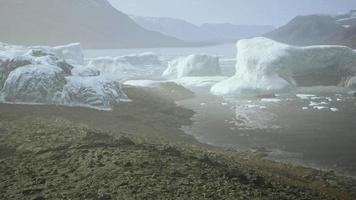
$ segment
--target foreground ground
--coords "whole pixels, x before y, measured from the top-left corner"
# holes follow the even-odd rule
[[[30,106],[0,105],[0,199],[99,199],[103,200],[116,199],[343,199],[356,199],[356,184],[353,179],[338,177],[332,172],[324,172],[261,160],[258,156],[220,149],[200,144],[190,137],[184,135],[178,128],[183,125],[188,125],[192,112],[175,106],[168,96],[153,100],[151,97],[158,91],[145,91],[132,88],[127,91],[134,101],[116,106],[113,112],[102,112],[85,109],[45,106]]]

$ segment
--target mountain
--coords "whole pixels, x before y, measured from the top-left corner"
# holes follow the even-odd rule
[[[274,40],[285,43],[293,45],[310,45],[329,44],[336,43],[337,37],[345,32],[347,28],[346,28],[341,24],[337,23],[334,17],[325,15],[311,15],[307,16],[297,16],[291,21],[287,24],[265,35]]]
[[[342,15],[338,15],[334,17],[337,23],[341,24],[342,25],[346,28],[348,28],[352,26],[355,26],[356,24],[356,10],[352,10],[347,13]]]
[[[316,15],[298,16],[285,25],[265,35],[267,37],[277,41],[282,42],[293,45],[338,45],[344,45],[348,46],[352,48],[356,48],[356,10],[352,10],[347,13],[339,15]]]
[[[216,40],[216,36],[196,25],[188,22],[184,20],[171,18],[146,17],[138,16],[130,16],[136,23],[140,25],[146,29],[159,32],[168,35],[178,38],[185,41],[194,42],[201,42],[214,41]]]
[[[191,23],[184,20],[171,18],[146,17],[138,16],[130,16],[134,21],[143,27],[149,30],[156,31],[168,35],[173,36],[182,40],[192,42],[234,42],[239,39],[252,37],[261,35],[266,33],[274,29],[272,26],[242,26],[230,24],[204,24],[200,26]]]
[[[26,45],[48,45],[52,46],[75,42],[80,42],[84,48],[120,48],[178,46],[184,45],[185,43],[173,37],[147,30],[138,25],[126,15],[116,9],[106,0],[0,0],[0,41],[10,43]]]
[[[347,29],[345,33],[344,33],[340,36],[339,37],[339,41],[338,39],[339,44],[345,45],[350,47],[356,49],[356,25],[354,25]]]
[[[224,41],[235,41],[239,39],[248,38],[259,36],[260,36],[273,30],[274,30],[274,26],[258,25],[236,25],[229,23],[223,23],[221,24],[205,24],[201,25],[201,29],[202,29],[213,34],[221,40]]]

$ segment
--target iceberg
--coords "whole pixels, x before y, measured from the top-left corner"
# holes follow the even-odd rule
[[[99,70],[101,74],[111,75],[118,80],[124,81],[132,79],[136,79],[151,78],[159,75],[162,69],[162,64],[159,59],[157,55],[152,53],[141,53],[143,54],[132,55],[113,57],[105,57],[91,58],[86,60],[86,66]]]
[[[34,103],[47,104],[56,103],[59,101],[63,87],[66,83],[65,79],[65,75],[62,69],[56,66],[48,65],[25,65],[27,66],[20,67],[10,72],[10,73],[1,91],[1,97],[5,102],[14,103],[22,103],[27,102]]]
[[[172,79],[168,81],[170,81],[187,88],[206,88],[210,89],[211,87],[217,83],[222,81],[228,78],[229,77],[221,76],[209,76],[195,77],[191,76],[193,77],[184,77],[176,79]]]
[[[352,89],[356,89],[356,76],[353,77],[352,77],[347,81],[346,85],[347,87]]]
[[[121,88],[121,84],[117,82],[103,76],[83,77],[70,76],[66,78],[67,84],[64,86],[61,100],[61,104],[73,106],[78,106],[95,108],[103,110],[111,110],[113,104],[122,101],[128,100],[128,98]]]
[[[315,86],[330,86],[345,85],[345,80],[349,77],[356,75],[356,54],[352,49],[342,46],[316,46],[300,47],[292,46],[274,41],[270,39],[259,37],[260,38],[246,39],[237,42],[237,46],[238,52],[237,56],[236,73],[233,77],[218,83],[211,88],[211,93],[215,95],[230,96],[271,94],[288,91],[298,86],[304,87]]]
[[[86,66],[80,44],[72,44],[56,47],[36,46],[26,47],[0,43],[0,101],[6,103],[29,104],[51,104],[73,106],[81,106],[104,110],[110,110],[114,102],[119,102],[123,100],[128,100],[128,98],[121,88],[121,84],[108,75],[102,74],[100,70],[93,66]],[[140,62],[131,57],[126,57],[131,62]]]
[[[206,55],[190,55],[190,56],[183,58],[177,59],[170,62],[169,61],[168,68],[163,72],[162,76],[165,77],[169,78],[174,79],[185,77],[196,76],[216,76],[221,74],[221,72],[219,62],[219,58],[217,57]]]
[[[53,50],[56,56],[60,59],[64,60],[69,63],[75,65],[83,65],[84,63],[84,57],[81,46],[79,43],[72,43],[74,44],[70,44],[62,46],[57,46],[53,48]]]

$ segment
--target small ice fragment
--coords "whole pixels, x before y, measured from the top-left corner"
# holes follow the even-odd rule
[[[266,109],[268,107],[264,106],[261,106],[258,108],[262,109]]]
[[[329,109],[333,112],[338,112],[340,110],[337,108],[331,108]]]
[[[315,95],[311,94],[297,94],[296,96],[299,98],[304,99],[308,99],[312,97],[315,97]]]
[[[302,107],[303,110],[308,110],[308,107]]]
[[[227,106],[229,104],[225,102],[222,102],[221,105],[223,106]]]
[[[201,106],[206,106],[208,104],[206,103],[200,103]]]
[[[266,102],[277,103],[281,101],[280,99],[274,98],[265,98],[261,99],[262,102]]]
[[[314,106],[313,108],[317,110],[323,110],[328,108],[329,107],[321,106]]]

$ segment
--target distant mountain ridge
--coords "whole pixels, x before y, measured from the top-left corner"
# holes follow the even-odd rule
[[[110,3],[106,0],[0,0],[0,41],[10,43],[26,45],[48,45],[52,46],[75,42],[80,42],[84,48],[123,48],[146,47],[158,47],[179,46],[186,45],[182,40],[156,32],[147,30],[138,25],[125,14],[112,7]]]
[[[356,49],[356,10],[352,10],[346,14],[333,16],[331,15],[316,15],[298,16],[285,25],[265,35],[266,37],[282,42],[293,45],[329,45],[327,44],[345,45]]]
[[[234,42],[239,39],[252,37],[259,36],[268,32],[275,28],[272,26],[262,26],[256,25],[246,26],[236,25],[228,23],[222,24],[204,24],[200,26],[191,23],[184,20],[171,18],[152,17],[134,16],[130,16],[134,21],[143,27],[149,30],[156,31],[162,33],[166,35],[170,35],[185,41],[194,42]]]

